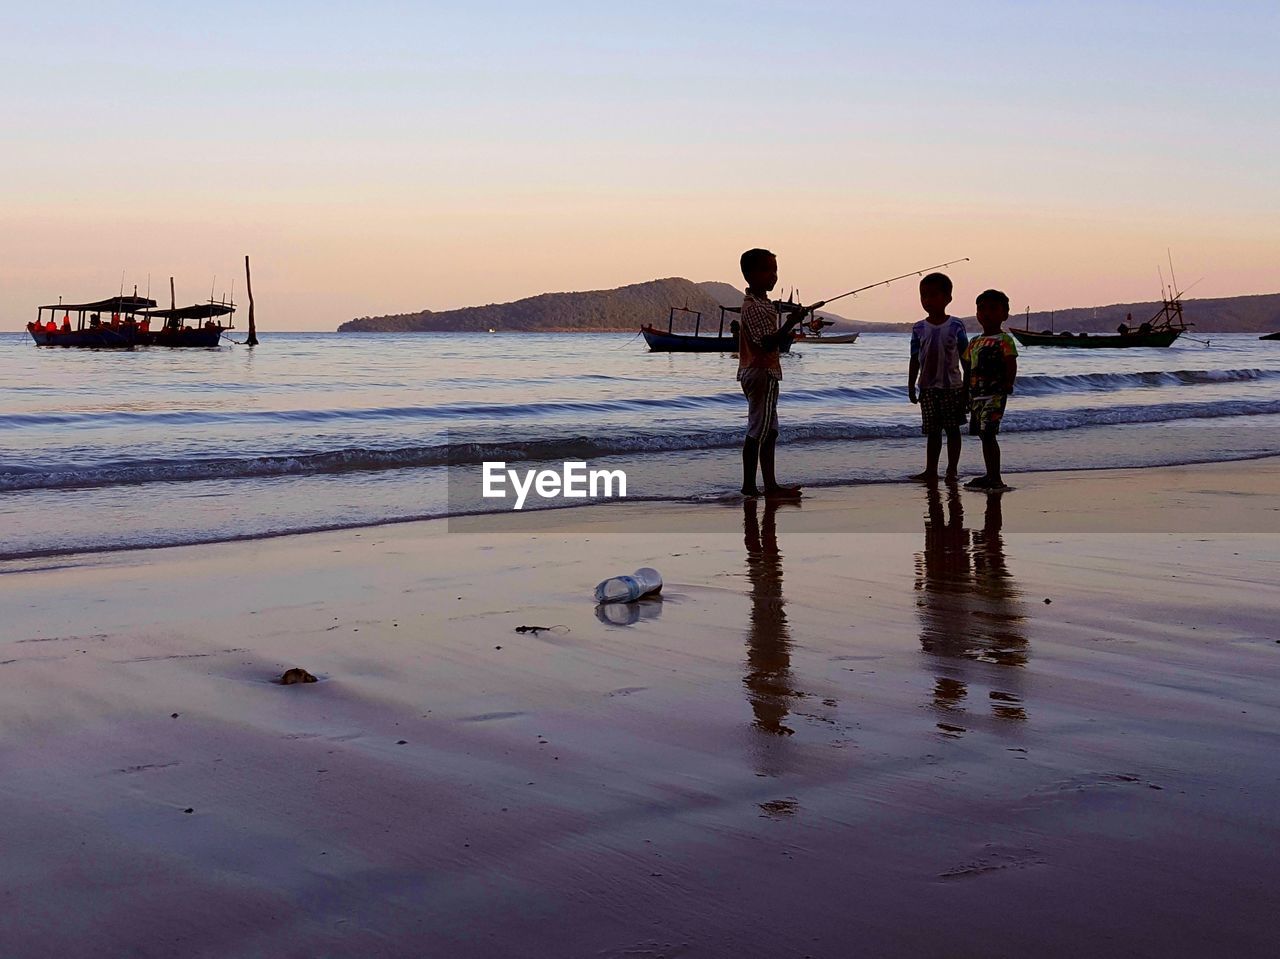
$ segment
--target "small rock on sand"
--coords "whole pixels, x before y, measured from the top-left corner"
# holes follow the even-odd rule
[[[288,685],[300,683],[314,683],[318,681],[316,677],[304,669],[298,667],[294,667],[285,671],[277,682],[282,685]]]

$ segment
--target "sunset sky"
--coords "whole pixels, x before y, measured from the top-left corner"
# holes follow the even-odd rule
[[[354,316],[505,301],[546,291],[605,288],[667,275],[737,282],[737,253],[758,244],[779,253],[782,282],[812,299],[944,259],[973,258],[954,272],[962,305],[986,285],[1006,289],[1017,311],[1155,298],[1166,246],[1197,297],[1280,291],[1280,55],[1280,4],[1258,3],[894,3],[803,2],[477,3],[44,4],[6,13],[0,91],[5,143],[0,155],[0,311],[6,331],[19,331],[38,303],[112,295],[125,282],[158,293],[175,274],[180,301],[243,288],[242,255],[251,253],[262,329],[329,329]],[[913,320],[920,309],[909,284],[841,304],[843,314],[868,319]]]

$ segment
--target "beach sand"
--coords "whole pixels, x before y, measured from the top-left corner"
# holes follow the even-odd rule
[[[1275,956],[1280,834],[1280,459],[1199,467],[1016,476],[1017,490],[1000,498],[895,485],[816,490],[799,509],[733,504],[613,504],[541,516],[505,516],[471,532],[429,522],[238,543],[9,563],[0,577],[0,829],[0,956],[21,957],[548,956]],[[598,619],[590,591],[601,577],[642,565],[663,571],[665,599],[610,611],[630,625]],[[317,674],[319,683],[280,687],[270,680],[294,665]],[[518,625],[561,626],[545,633],[515,633]]]

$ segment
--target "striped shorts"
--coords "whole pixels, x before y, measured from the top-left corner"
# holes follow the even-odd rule
[[[747,434],[748,438],[765,439],[772,432],[777,430],[777,407],[780,381],[766,369],[746,368],[740,374],[740,383],[742,390],[748,401],[748,421]]]

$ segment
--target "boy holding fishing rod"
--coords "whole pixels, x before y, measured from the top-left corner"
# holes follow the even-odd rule
[[[946,478],[949,482],[957,479],[961,444],[960,428],[967,418],[967,362],[964,358],[968,340],[963,322],[946,312],[952,297],[952,280],[943,273],[935,272],[924,276],[920,282],[920,301],[928,316],[914,324],[911,337],[908,379],[908,393],[911,403],[921,405],[922,432],[926,437],[926,470],[911,478],[926,482],[936,482],[943,432],[947,438],[947,461]]]
[[[780,350],[811,308],[797,305],[788,309],[788,319],[779,327],[777,307],[768,297],[777,284],[778,268],[776,256],[768,250],[753,248],[741,254],[740,267],[747,286],[741,311],[741,321],[738,338],[739,366],[737,377],[748,403],[748,429],[742,452],[743,476],[742,495],[750,497],[761,495],[756,483],[757,466],[763,477],[765,498],[777,500],[792,500],[801,498],[800,487],[779,485],[775,472],[775,453],[777,437],[777,405],[781,371]]]

